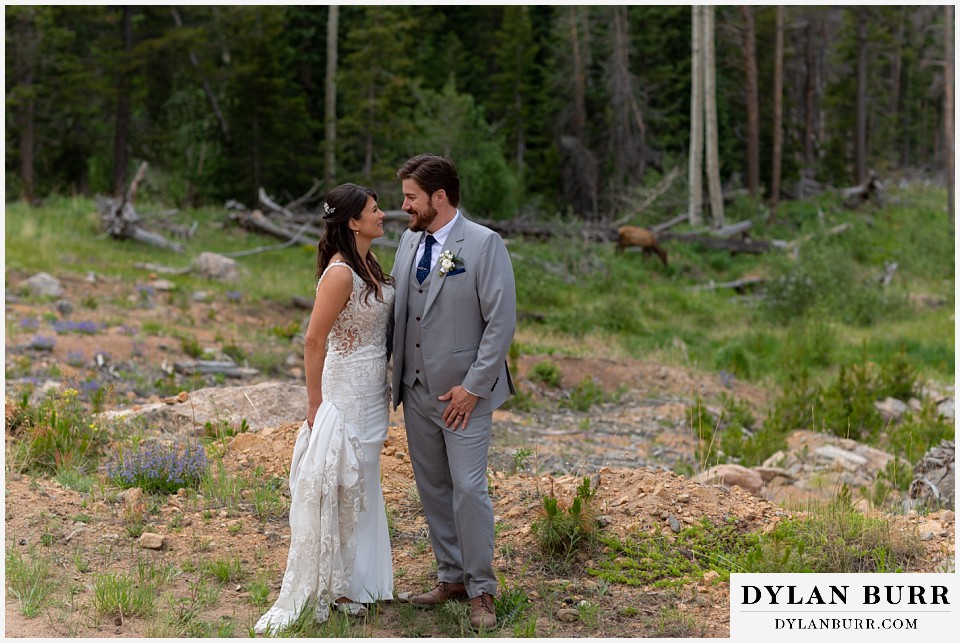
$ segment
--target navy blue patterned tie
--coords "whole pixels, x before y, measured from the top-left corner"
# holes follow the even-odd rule
[[[422,284],[430,272],[432,255],[432,246],[436,243],[436,239],[431,235],[427,233],[425,240],[425,249],[422,257],[417,266],[417,277],[418,283]]]

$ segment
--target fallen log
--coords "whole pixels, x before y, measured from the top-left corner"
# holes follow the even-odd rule
[[[739,293],[743,294],[749,288],[765,283],[766,279],[762,277],[745,277],[734,281],[716,283],[712,281],[707,284],[694,286],[690,289],[697,291],[702,290],[732,289]]]
[[[226,361],[196,360],[192,361],[178,362],[174,363],[174,370],[182,374],[190,375],[195,373],[200,374],[222,374],[227,377],[240,378],[255,376],[260,372],[257,369],[237,366],[233,361]]]
[[[773,246],[769,241],[748,239],[732,239],[718,238],[714,236],[700,233],[683,233],[685,234],[663,236],[663,239],[691,243],[697,243],[707,248],[727,250],[732,253],[761,254],[767,252]]]
[[[120,240],[130,239],[164,249],[182,253],[184,248],[181,244],[171,241],[160,235],[145,229],[140,225],[141,217],[137,214],[133,205],[139,184],[144,178],[148,163],[144,162],[140,166],[125,195],[119,199],[113,197],[97,196],[96,205],[101,217],[101,222],[105,231],[110,237]]]
[[[846,208],[855,208],[871,199],[879,200],[879,196],[883,189],[883,185],[874,171],[870,170],[863,182],[859,185],[839,190],[841,195],[845,199],[844,204]]]

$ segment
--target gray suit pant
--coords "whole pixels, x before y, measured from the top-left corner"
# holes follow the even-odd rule
[[[487,459],[492,430],[492,414],[470,418],[467,428],[454,431],[446,428],[437,409],[438,402],[418,380],[413,387],[403,385],[402,401],[409,449],[417,487],[429,528],[430,539],[437,562],[439,581],[464,584],[471,599],[483,593],[496,596],[497,582],[493,569],[494,539],[494,517],[487,484]]]

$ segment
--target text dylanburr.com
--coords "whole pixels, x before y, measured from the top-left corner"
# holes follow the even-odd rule
[[[730,637],[736,641],[774,640],[841,641],[845,642],[886,640],[915,641],[920,636],[940,635],[952,641],[960,629],[960,612],[957,607],[960,596],[956,574],[898,574],[894,573],[858,574],[734,574],[730,578]]]

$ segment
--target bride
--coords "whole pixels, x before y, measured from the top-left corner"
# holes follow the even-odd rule
[[[291,543],[279,598],[255,625],[255,633],[276,632],[291,623],[308,603],[314,605],[314,617],[322,623],[329,617],[330,605],[353,615],[365,614],[365,604],[393,598],[393,569],[384,501],[380,481],[380,453],[387,434],[389,394],[386,373],[387,329],[395,295],[391,277],[384,273],[370,249],[372,240],[383,235],[383,214],[371,189],[347,183],[330,190],[324,204],[325,233],[319,244],[316,298],[306,334],[304,357],[308,398],[307,418],[297,437],[290,469],[291,506],[290,511]]]

